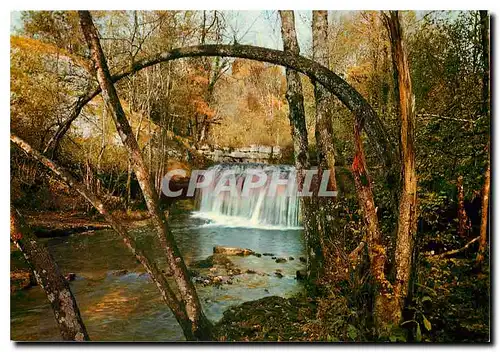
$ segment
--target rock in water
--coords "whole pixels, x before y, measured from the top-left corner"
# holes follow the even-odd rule
[[[128,272],[128,270],[126,269],[118,269],[120,270],[116,270],[111,273],[114,276],[122,276],[127,274]]]
[[[222,254],[230,256],[232,255],[243,256],[251,255],[255,254],[253,250],[236,247],[231,247],[215,246],[213,249],[213,253],[216,254]]]
[[[74,273],[68,273],[65,277],[66,280],[69,281],[74,281],[76,278],[76,274]]]
[[[288,261],[284,258],[277,258],[276,261],[276,263],[284,263]]]
[[[296,279],[300,281],[305,280],[306,278],[306,273],[305,271],[297,270],[296,273]]]

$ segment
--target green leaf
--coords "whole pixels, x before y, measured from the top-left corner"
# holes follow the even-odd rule
[[[428,301],[432,301],[432,299],[428,296],[424,296],[421,300],[422,303],[424,303]]]
[[[421,342],[422,340],[422,335],[421,331],[420,324],[417,323],[416,338],[416,342]]]
[[[358,337],[357,330],[353,325],[349,325],[347,331],[349,338],[356,341],[357,335]]]
[[[432,327],[431,323],[422,313],[422,315],[424,326],[425,327],[427,331],[431,331]]]

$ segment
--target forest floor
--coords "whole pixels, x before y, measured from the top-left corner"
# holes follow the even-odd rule
[[[329,320],[320,319],[323,309],[315,301],[302,295],[288,299],[276,296],[268,297],[245,303],[227,310],[217,325],[221,341],[299,341],[358,342],[395,341],[447,343],[482,343],[490,341],[490,291],[489,268],[484,267],[481,273],[475,272],[473,259],[469,257],[460,258],[427,258],[423,261],[420,276],[424,278],[417,288],[415,297],[408,309],[412,315],[403,329],[398,329],[394,336],[383,339],[374,338],[373,331],[346,322],[339,324],[338,320],[345,318],[345,311],[329,312]],[[332,310],[343,305],[332,301],[330,306]]]

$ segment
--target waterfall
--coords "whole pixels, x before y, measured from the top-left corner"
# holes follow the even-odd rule
[[[199,210],[192,215],[196,217],[209,220],[208,226],[251,227],[259,228],[280,229],[300,228],[299,216],[300,211],[295,180],[295,168],[287,165],[272,165],[252,163],[236,163],[232,164],[219,164],[211,167],[206,171],[212,173],[211,183],[206,187],[199,189],[196,196],[199,204]],[[256,176],[250,172],[259,172],[267,175],[267,181],[260,187],[248,189],[246,196],[243,191],[245,182],[257,182]],[[228,173],[234,174],[236,192],[231,192],[227,190],[217,192],[217,186],[220,182],[224,185],[229,186]],[[275,188],[275,192],[269,192],[273,177],[289,181],[287,185],[279,185]]]

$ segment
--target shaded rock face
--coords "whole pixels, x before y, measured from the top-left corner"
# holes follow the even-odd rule
[[[194,268],[206,269],[214,267],[222,267],[226,269],[230,269],[236,266],[234,264],[227,256],[220,254],[215,254],[211,256],[210,256],[205,259],[198,261],[194,262],[191,266]]]
[[[204,145],[197,151],[207,158],[217,162],[257,162],[266,163],[273,159],[280,159],[282,156],[282,151],[280,146],[264,146],[252,145],[248,147],[234,148],[230,148]]]

